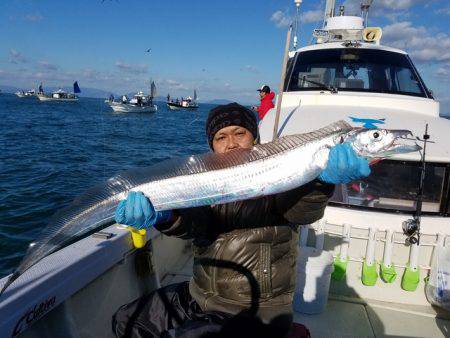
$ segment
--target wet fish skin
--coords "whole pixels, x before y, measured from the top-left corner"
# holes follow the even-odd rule
[[[168,210],[224,203],[278,193],[292,189],[314,180],[326,166],[330,149],[338,143],[349,142],[358,154],[368,157],[383,157],[394,149],[395,141],[409,131],[392,131],[376,129],[383,137],[375,137],[373,130],[354,128],[342,120],[323,128],[306,134],[285,136],[273,142],[257,145],[252,149],[238,149],[225,154],[210,153],[176,160],[169,160],[151,167],[131,170],[118,175],[91,189],[79,197],[68,207],[57,212],[34,245],[30,247],[19,266],[3,287],[0,294],[25,271],[51,253],[63,247],[75,237],[86,233],[113,219],[114,212],[119,202],[125,198],[129,191],[142,191],[152,202],[156,210]],[[399,148],[393,152],[406,152],[418,150],[417,148]]]

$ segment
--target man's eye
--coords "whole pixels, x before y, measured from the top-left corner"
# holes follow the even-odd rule
[[[218,141],[221,141],[225,139],[225,137],[223,136],[221,136],[215,139]]]

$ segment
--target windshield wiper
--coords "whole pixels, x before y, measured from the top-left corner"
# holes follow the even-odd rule
[[[337,88],[331,85],[329,85],[319,82],[307,79],[306,80],[306,76],[304,76],[303,75],[302,80],[316,85],[323,89],[327,89],[328,90],[332,93],[338,93],[338,92]]]

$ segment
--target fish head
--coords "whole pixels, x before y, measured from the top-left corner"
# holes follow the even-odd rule
[[[422,149],[419,145],[403,143],[403,141],[411,140],[413,138],[407,137],[412,135],[411,131],[407,130],[372,129],[356,128],[341,139],[345,142],[349,142],[358,155],[368,158],[385,158],[396,154],[400,154],[418,151]]]

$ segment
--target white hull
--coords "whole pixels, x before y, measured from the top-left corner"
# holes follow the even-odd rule
[[[181,109],[177,106],[167,105],[167,107],[171,110],[179,110]]]
[[[15,93],[16,96],[20,98],[31,98],[37,96],[34,94],[29,94]]]
[[[152,113],[157,111],[157,105],[145,106],[141,106],[130,104],[124,104],[116,102],[107,102],[112,109],[116,112],[127,113]]]
[[[23,333],[22,337],[39,337],[43,336],[56,337],[114,337],[111,328],[111,318],[119,307],[162,286],[188,280],[192,273],[193,260],[189,252],[190,242],[162,235],[152,228],[146,235],[151,241],[152,253],[148,271],[137,273],[135,266],[138,252],[132,247],[129,231],[115,224],[102,231],[114,235],[109,239],[96,238],[90,236],[50,255],[26,272],[10,286],[0,300],[0,331],[6,338]],[[356,290],[349,284],[354,282],[348,278],[346,282],[340,282],[346,287],[336,290],[339,285],[333,282],[327,307],[324,313],[317,315],[304,315],[294,312],[294,321],[307,325],[313,337],[371,337],[376,336],[445,337],[450,324],[447,314],[441,312],[436,319],[436,310],[426,306],[401,304],[389,298],[393,292],[379,289],[379,285],[365,288],[385,301],[355,300],[361,290]],[[329,234],[338,231],[330,224],[326,225],[325,246],[327,247],[336,241],[336,236]],[[403,299],[418,298],[415,293],[402,292]],[[358,275],[359,270],[349,266],[347,275]],[[355,231],[353,235],[356,240],[364,235]],[[392,291],[399,286],[395,283],[390,285]],[[0,280],[1,287],[7,278]]]
[[[194,110],[198,109],[199,106],[197,105],[182,106],[174,104],[175,103],[167,103],[167,107],[171,110]]]
[[[78,98],[56,98],[50,97],[43,95],[37,95],[38,99],[41,101],[54,101],[71,102],[78,101]]]
[[[114,234],[110,239],[95,238],[90,236],[47,257],[29,270],[7,289],[0,299],[0,327],[1,337],[13,337],[20,334],[21,337],[114,337],[111,328],[111,318],[120,306],[154,290],[160,286],[160,276],[164,277],[177,269],[176,264],[180,256],[186,249],[186,241],[164,237],[153,229],[147,232],[149,238],[151,237],[154,258],[158,263],[149,262],[149,271],[142,270],[138,275],[135,267],[137,250],[131,244],[129,231],[115,224],[102,231]],[[7,280],[0,279],[0,286]]]

